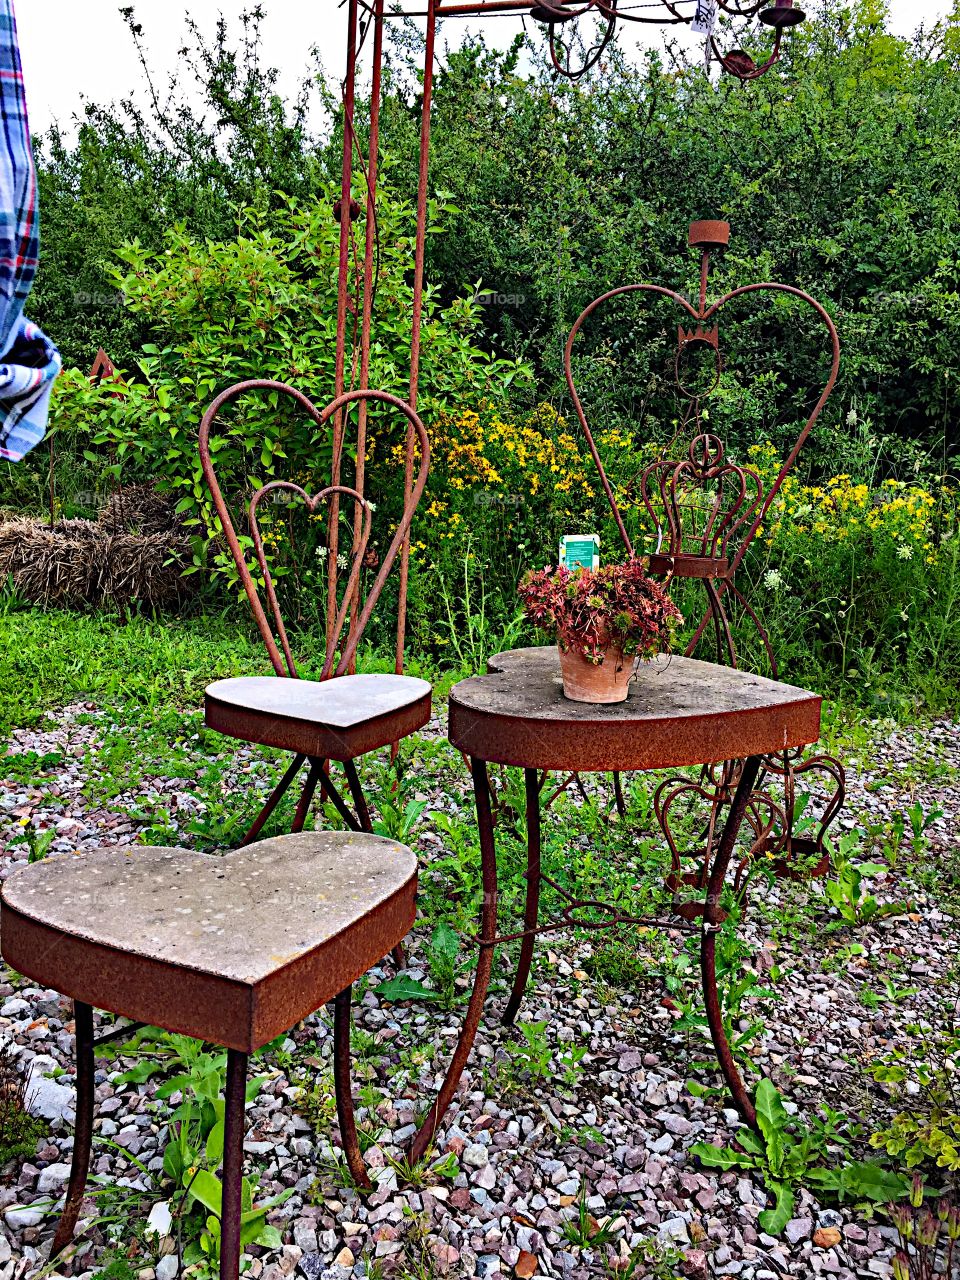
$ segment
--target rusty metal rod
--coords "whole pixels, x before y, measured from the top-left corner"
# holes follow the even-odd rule
[[[351,760],[345,760],[343,765],[355,811],[360,824],[360,828],[365,832],[372,832],[373,828],[367,803],[358,774],[355,761]]]
[[[320,775],[324,768],[324,762],[312,758],[308,773],[297,806],[290,833],[299,833],[303,831],[307,815],[311,805]]]
[[[360,388],[368,388],[370,384],[370,357],[373,302],[378,282],[375,278],[375,262],[379,253],[379,233],[376,203],[379,161],[379,121],[382,80],[384,13],[384,0],[374,0],[373,21],[374,36],[370,98],[370,114],[366,169],[366,214],[362,312],[360,342]],[[360,494],[364,494],[367,439],[367,402],[361,400],[358,413],[354,486]],[[359,609],[359,582],[350,603],[350,633],[356,628],[356,616]],[[355,557],[359,554],[359,535],[355,519],[352,552]],[[356,667],[352,662],[351,671]]]
[[[256,839],[266,822],[273,813],[304,763],[305,757],[299,754],[294,756],[293,760],[244,837],[239,847],[244,847],[250,844]]]
[[[345,77],[343,95],[343,138],[341,172],[340,223],[337,298],[337,323],[335,357],[335,398],[342,396],[345,391],[346,340],[351,233],[352,179],[357,48],[358,0],[349,0],[347,15],[348,24]],[[339,501],[335,496],[329,508],[327,544],[327,638],[329,647],[337,608],[337,597],[339,530]],[[334,414],[331,485],[339,485],[345,418],[344,405]]]
[[[540,788],[537,770],[528,768],[524,770],[525,788],[527,849],[526,897],[524,920],[525,929],[512,991],[502,1018],[503,1024],[512,1025],[519,1010],[530,972],[538,922],[541,878],[541,855]]]
[[[268,391],[291,397],[318,427],[324,427],[330,418],[348,406],[363,401],[375,401],[395,408],[412,426],[420,446],[421,463],[401,518],[373,585],[369,591],[355,628],[351,630],[336,669],[332,670],[336,637],[328,637],[327,659],[322,678],[332,674],[340,675],[349,669],[363,633],[406,536],[426,484],[430,458],[429,438],[421,419],[407,403],[391,393],[368,389],[360,389],[345,393],[318,410],[305,395],[287,384],[268,379],[250,379],[227,388],[212,401],[204,414],[199,435],[201,465],[223,532],[275,672],[279,676],[295,675],[284,666],[284,659],[271,631],[271,627],[216,474],[209,435],[218,414],[227,404],[250,391]]]
[[[238,1280],[241,1258],[242,1176],[246,1094],[247,1054],[229,1048],[227,1059],[227,1070],[225,1096],[225,1123],[222,1176],[220,1263],[219,1274],[221,1280]]]
[[[721,894],[739,830],[747,810],[760,767],[760,757],[754,755],[744,761],[738,784],[714,858],[705,898],[701,939],[701,977],[707,1018],[712,1039],[722,1073],[730,1091],[736,1108],[746,1124],[757,1130],[756,1110],[738,1070],[725,1032],[716,976],[716,937],[722,917]]]
[[[425,44],[421,116],[421,128],[416,219],[416,234],[411,327],[409,399],[410,408],[416,412],[418,400],[425,257],[431,127],[431,109],[434,73],[437,0],[429,0]],[[403,672],[406,625],[406,606],[409,575],[410,539],[408,528],[404,536],[400,552],[400,573],[395,663],[395,672]],[[406,504],[410,503],[413,489],[414,448],[415,440],[412,428],[408,426],[405,450],[404,494]]]
[[[470,1000],[462,1031],[441,1088],[410,1148],[410,1163],[415,1164],[423,1159],[456,1092],[476,1037],[491,977],[495,949],[493,945],[483,945],[480,951]],[[471,765],[480,842],[483,895],[480,927],[482,939],[496,938],[498,885],[494,828],[489,781],[486,762],[472,757]]]
[[[341,1137],[341,1144],[352,1176],[359,1187],[368,1189],[372,1186],[361,1151],[356,1127],[352,1091],[350,1053],[351,1009],[352,986],[337,994],[334,1004],[334,1076],[336,1104]]]
[[[50,1259],[57,1257],[73,1238],[83,1199],[89,1167],[93,1134],[94,1096],[94,1056],[93,1011],[90,1005],[75,1000],[74,1005],[76,1073],[76,1088],[77,1092],[74,1143],[70,1174],[64,1207],[51,1248]]]
[[[627,809],[622,784],[622,775],[620,771],[614,771],[613,778],[615,805],[618,816],[622,818],[626,816]]]
[[[121,1026],[115,1027],[110,1031],[99,1036],[94,1039],[94,1049],[101,1046],[132,1035],[137,1031],[144,1028],[147,1024],[135,1021],[130,1021]]]
[[[361,830],[365,832],[372,832],[373,828],[368,806],[354,760],[347,760],[342,763]],[[405,950],[402,941],[393,948],[391,954],[397,970],[404,969],[406,962]]]

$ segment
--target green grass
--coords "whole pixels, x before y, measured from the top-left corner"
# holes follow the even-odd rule
[[[0,614],[0,678],[5,695],[0,706],[0,739],[16,728],[42,726],[65,705],[90,702],[97,727],[96,739],[86,750],[82,764],[83,796],[90,807],[105,806],[146,827],[141,838],[155,844],[177,843],[181,834],[192,836],[201,848],[228,845],[244,831],[289,761],[289,754],[258,748],[237,792],[236,757],[243,745],[204,728],[203,689],[215,679],[246,674],[268,674],[271,669],[262,643],[238,607],[233,613],[181,618],[121,618],[115,614],[23,609]],[[8,772],[24,783],[43,788],[47,775],[62,761],[61,753],[28,752],[12,757]],[[170,810],[168,797],[156,793],[156,779],[180,779],[179,791],[202,802],[202,814],[184,825]],[[360,765],[373,801],[392,790],[397,777],[384,758],[369,757]],[[307,636],[297,643],[301,675],[317,675],[324,660],[323,638]],[[296,796],[291,792],[276,813],[266,834],[288,829]],[[365,651],[358,664],[362,670],[393,670],[392,657]],[[412,674],[436,675],[414,662],[408,668]],[[436,744],[424,744],[425,757],[437,756]],[[435,772],[440,761],[431,759],[428,767]]]
[[[115,614],[29,609],[0,615],[0,686],[5,692],[0,707],[0,735],[7,735],[13,727],[33,727],[58,707],[89,699],[103,707],[200,709],[205,686],[213,680],[244,674],[268,674],[271,669],[262,643],[239,606],[231,612],[184,618],[122,618]],[[323,641],[318,637],[298,646],[308,654],[300,674],[312,675],[323,662]],[[365,652],[359,665],[365,670],[392,670],[392,658]],[[407,669],[413,674],[436,674],[413,661]],[[449,674],[440,689],[452,682]]]
[[[263,647],[233,622],[221,616],[156,620],[136,617],[126,621],[107,613],[81,614],[64,611],[27,610],[0,617],[0,682],[4,691],[0,712],[0,733],[7,734],[13,728],[38,725],[48,713],[72,702],[92,700],[103,706],[200,706],[204,687],[213,679],[270,670]]]

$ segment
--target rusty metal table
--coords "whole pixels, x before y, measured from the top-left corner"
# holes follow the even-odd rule
[[[536,933],[576,923],[568,917],[545,926],[539,922],[540,867],[540,793],[545,774],[659,770],[743,760],[730,809],[710,869],[699,923],[678,919],[669,926],[701,934],[701,974],[707,1018],[719,1064],[741,1116],[755,1128],[755,1110],[735,1064],[724,1030],[715,971],[716,935],[724,915],[719,902],[738,836],[763,757],[818,741],[822,700],[814,693],[731,668],[675,656],[641,664],[626,702],[604,706],[570,701],[563,694],[557,649],[536,647],[509,651],[489,659],[489,674],[465,679],[450,694],[448,738],[470,760],[479,830],[483,890],[477,971],[461,1034],[443,1085],[410,1149],[413,1160],[423,1157],[454,1095],[473,1046],[489,986],[496,945],[520,939],[519,962],[503,1021],[514,1020],[528,979]],[[488,765],[493,763],[522,768],[525,776],[527,845],[526,902],[523,931],[497,937],[497,864]],[[620,916],[600,923],[645,923]]]

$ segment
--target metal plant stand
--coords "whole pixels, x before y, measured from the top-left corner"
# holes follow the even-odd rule
[[[461,681],[450,695],[449,740],[470,759],[479,828],[483,890],[477,971],[460,1037],[440,1092],[412,1145],[411,1159],[423,1158],[456,1091],[480,1025],[497,945],[521,940],[520,958],[503,1020],[511,1023],[518,1011],[529,974],[536,936],[563,928],[604,929],[626,924],[700,935],[702,980],[707,1018],[718,1061],[737,1108],[747,1125],[756,1126],[755,1108],[734,1061],[724,1029],[715,968],[716,935],[726,915],[720,902],[763,757],[814,743],[819,736],[821,699],[814,693],[730,668],[686,658],[661,658],[640,667],[627,702],[603,706],[568,701],[563,694],[556,648],[521,648],[490,659],[490,674]],[[698,910],[656,919],[630,917],[609,903],[578,900],[549,880],[565,901],[558,919],[540,919],[541,862],[540,795],[547,774],[671,769],[742,759],[722,829],[712,846]],[[521,932],[497,934],[498,883],[494,823],[487,766],[492,763],[524,768],[526,791],[527,857],[525,917]]]

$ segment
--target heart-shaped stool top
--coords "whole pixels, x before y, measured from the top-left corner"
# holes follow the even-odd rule
[[[205,723],[216,731],[247,741],[294,751],[319,759],[350,760],[402,738],[422,727],[430,719],[432,691],[427,681],[406,675],[373,673],[346,675],[318,681],[279,676],[235,677],[214,682],[205,690]]]
[[[3,885],[0,942],[4,960],[20,973],[84,1003],[250,1053],[320,1007],[385,956],[408,933],[414,921],[417,872],[415,854],[394,841],[366,833],[312,832],[276,837],[218,857],[178,848],[116,847],[50,858],[13,873]]]

